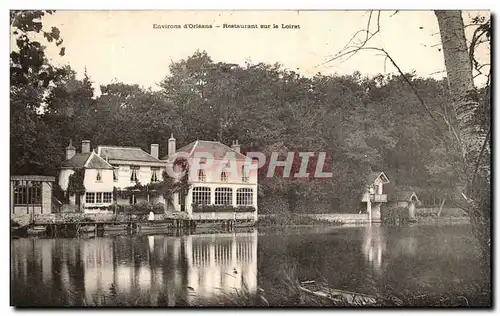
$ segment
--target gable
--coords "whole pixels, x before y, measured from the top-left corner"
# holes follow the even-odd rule
[[[385,174],[384,172],[371,172],[368,177],[368,184],[371,185],[375,183],[376,182],[380,182],[384,184],[388,184],[390,182],[388,178]]]
[[[94,152],[88,159],[85,165],[86,168],[91,169],[113,169],[113,168],[110,164],[96,154]]]
[[[228,146],[216,141],[203,141],[197,140],[177,150],[176,153],[182,152],[188,154],[190,158],[196,154],[196,153],[201,154],[207,153],[212,155],[215,160],[221,160],[225,158],[228,153],[234,153],[237,160],[245,160],[248,158],[242,154],[235,151],[235,150]],[[162,159],[167,160],[169,156],[166,156]]]
[[[103,159],[97,155],[93,152],[88,153],[83,153],[75,154],[71,159],[63,161],[61,164],[61,168],[66,168],[77,169],[81,168],[96,169],[112,169],[112,166]]]
[[[416,202],[419,202],[419,200],[415,192],[411,191],[397,191],[389,195],[389,200],[394,201],[398,201],[402,202],[403,201],[407,201],[407,202],[412,200]]]

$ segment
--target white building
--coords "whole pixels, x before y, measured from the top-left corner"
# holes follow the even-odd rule
[[[154,182],[161,181],[162,174],[165,170],[165,163],[158,159],[159,145],[151,144],[151,153],[146,152],[139,148],[133,147],[99,146],[94,152],[90,147],[90,140],[82,141],[81,153],[76,153],[76,148],[70,143],[66,150],[66,160],[62,162],[58,181],[61,188],[67,193],[69,206],[71,210],[88,212],[106,210],[114,203],[115,197],[118,204],[134,204],[142,200],[152,203],[164,202],[163,198],[154,192],[143,194],[126,188],[139,184],[144,185]],[[122,191],[130,191],[116,198],[113,193]]]
[[[389,180],[385,173],[381,172],[371,172],[368,177],[367,188],[365,192],[362,197],[362,203],[366,203],[366,211],[369,218],[369,222],[374,222],[376,223],[381,221],[381,205],[387,202],[387,194],[384,193],[384,184],[388,184]]]
[[[257,222],[257,169],[250,167],[252,161],[240,153],[240,145],[236,142],[230,147],[219,142],[198,140],[176,150],[176,140],[171,136],[168,146],[168,155],[163,158],[170,167],[178,157],[183,157],[187,160],[189,167],[188,182],[190,186],[186,193],[175,193],[173,199],[173,205],[167,205],[176,212],[183,212],[189,219],[204,220],[235,220],[239,222]]]
[[[97,146],[97,155],[106,160],[113,168],[112,178],[113,186],[117,189],[116,192],[123,193],[116,197],[117,204],[135,204],[142,201],[148,202],[152,204],[165,202],[163,196],[154,191],[149,192],[127,189],[139,184],[143,186],[153,183],[157,183],[162,181],[162,176],[165,171],[165,162],[158,160],[159,150],[159,144],[151,144],[150,154],[138,147]]]

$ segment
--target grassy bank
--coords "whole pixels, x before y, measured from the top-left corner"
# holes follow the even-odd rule
[[[312,226],[339,226],[345,224],[342,222],[337,220],[333,221],[318,219],[311,217],[292,214],[287,214],[285,215],[271,215],[260,217],[257,223],[257,227],[261,228],[272,227],[284,228],[289,227],[296,227],[305,226],[303,227]]]
[[[360,304],[349,303],[344,300],[337,301],[306,294],[301,290],[299,281],[289,272],[277,271],[280,281],[266,291],[259,287],[254,291],[249,289],[244,280],[242,288],[229,292],[221,292],[217,289],[213,289],[216,294],[210,299],[198,298],[193,288],[176,288],[173,294],[166,290],[154,294],[149,291],[136,291],[132,293],[118,293],[113,285],[104,293],[100,293],[90,296],[61,289],[59,293],[49,288],[45,291],[36,291],[31,287],[20,288],[14,287],[15,294],[11,303],[18,307],[46,307],[69,306],[104,307],[133,307],[140,306],[167,307],[180,306],[203,307],[341,307],[361,307]],[[454,290],[446,293],[433,293],[432,289],[427,289],[415,292],[396,290],[397,281],[384,283],[383,288],[376,290],[376,302],[369,306],[383,307],[491,307],[490,292],[489,287],[477,283],[473,284],[457,284]]]
[[[461,209],[457,208],[443,208],[442,207],[441,212],[438,207],[430,207],[428,208],[416,208],[415,210],[415,214],[417,218],[457,218],[466,217],[467,215],[465,211]]]

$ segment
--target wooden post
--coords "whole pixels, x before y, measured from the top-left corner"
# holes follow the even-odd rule
[[[368,219],[370,226],[372,222],[372,217],[371,202],[369,199],[367,202],[367,207]]]

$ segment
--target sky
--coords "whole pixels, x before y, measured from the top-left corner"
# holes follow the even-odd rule
[[[296,71],[306,76],[312,76],[319,72],[323,74],[352,74],[355,70],[367,75],[396,72],[394,68],[374,51],[364,51],[345,61],[337,60],[326,62],[346,45],[356,32],[367,27],[369,15],[367,11],[64,11],[59,11],[43,18],[44,27],[57,26],[61,33],[67,53],[62,57],[58,56],[58,49],[48,44],[47,54],[53,64],[60,65],[70,65],[81,77],[85,69],[96,87],[113,82],[123,82],[157,90],[157,85],[168,73],[170,64],[190,56],[197,51],[206,51],[213,60],[241,64],[247,61],[254,63],[280,63],[285,68]],[[444,69],[444,59],[439,45],[440,39],[437,21],[433,11],[401,11],[391,17],[394,11],[382,11],[380,18],[380,32],[373,38],[371,46],[384,48],[404,72],[415,71],[418,76],[442,78]],[[155,29],[153,24],[178,24],[182,26],[189,23],[218,25],[222,27],[209,29]],[[279,24],[279,29],[222,29],[224,24]],[[300,25],[300,29],[282,29],[281,24]],[[371,30],[377,29],[376,13],[372,14]],[[470,16],[479,11],[463,12],[466,25]],[[489,60],[489,51],[483,48],[481,55],[483,60]],[[356,39],[360,39],[365,35],[361,34]]]

